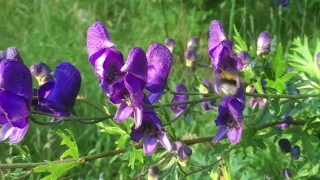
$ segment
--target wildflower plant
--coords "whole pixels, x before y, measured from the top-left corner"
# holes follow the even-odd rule
[[[207,51],[202,55],[198,37],[192,37],[185,43],[187,48],[180,52],[175,50],[177,39],[167,38],[164,44],[152,41],[146,50],[138,46],[132,47],[128,55],[123,55],[123,50],[116,45],[117,39],[112,39],[106,26],[101,22],[95,22],[87,29],[86,40],[88,58],[80,61],[90,67],[98,82],[89,85],[98,87],[104,94],[100,97],[107,103],[103,110],[81,95],[82,81],[88,76],[78,69],[77,65],[63,60],[53,68],[43,62],[36,62],[29,69],[24,63],[17,48],[13,47],[0,51],[0,142],[18,146],[24,143],[23,139],[28,137],[28,127],[35,125],[56,125],[58,129],[66,123],[96,124],[101,132],[113,135],[117,149],[109,152],[99,152],[105,145],[96,145],[101,149],[85,154],[78,149],[76,139],[69,130],[62,131],[57,129],[54,134],[62,138],[61,145],[66,145],[67,149],[58,160],[38,163],[27,157],[18,163],[0,163],[0,170],[24,168],[30,170],[19,173],[29,176],[38,174],[45,179],[58,179],[82,166],[90,165],[91,161],[113,155],[110,165],[119,162],[132,169],[125,179],[145,177],[149,179],[167,179],[191,177],[197,179],[210,175],[211,179],[253,177],[244,173],[239,177],[236,171],[244,171],[256,168],[257,179],[283,178],[288,179],[297,176],[301,178],[318,178],[320,156],[316,148],[319,144],[319,116],[320,78],[319,63],[320,39],[316,43],[317,51],[311,53],[306,36],[303,41],[299,38],[295,38],[287,60],[281,44],[275,49],[271,48],[273,35],[266,31],[259,33],[256,43],[251,46],[246,43],[235,28],[234,41],[227,35],[222,22],[214,19],[208,27]],[[76,108],[79,102],[84,102],[93,109],[104,114],[97,117],[81,117]],[[171,77],[178,65],[185,67],[179,82],[175,82]],[[264,172],[253,164],[269,162]],[[212,62],[203,67],[200,56],[204,56]],[[201,132],[205,129],[213,133],[208,137],[203,137]],[[38,120],[39,116],[50,116],[50,121]],[[200,71],[209,71],[211,75],[202,77]],[[119,173],[117,168],[114,172],[106,172],[98,174],[101,178],[107,173]],[[176,58],[185,56],[187,62],[183,63]],[[201,129],[199,134],[192,133],[195,128]],[[245,165],[236,161],[241,156]],[[37,83],[32,83],[33,76]],[[308,166],[301,168],[306,162]]]

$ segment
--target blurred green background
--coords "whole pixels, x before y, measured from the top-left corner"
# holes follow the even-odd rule
[[[312,40],[320,36],[320,0],[290,0],[288,8],[270,7],[270,0],[139,0],[97,0],[91,1],[81,0],[0,0],[0,49],[5,49],[10,46],[16,46],[19,50],[24,61],[29,68],[33,63],[41,61],[47,63],[53,70],[60,61],[68,61],[74,64],[82,73],[82,86],[80,94],[94,104],[107,107],[110,112],[115,112],[116,108],[110,104],[100,89],[92,67],[89,63],[86,47],[86,32],[89,26],[96,21],[100,21],[105,24],[113,41],[126,58],[130,49],[136,46],[142,47],[146,51],[150,44],[156,42],[164,43],[165,37],[170,37],[175,39],[177,46],[170,78],[169,86],[172,90],[178,81],[190,85],[191,71],[185,70],[183,54],[188,40],[191,36],[199,37],[201,46],[198,50],[199,61],[203,64],[209,64],[210,60],[207,54],[208,29],[211,21],[216,18],[223,23],[227,36],[232,40],[234,24],[244,40],[254,48],[258,34],[262,31],[268,31],[272,34],[274,48],[280,41],[288,52],[293,37],[307,35]],[[95,125],[87,125],[75,123],[65,123],[59,126],[42,126],[32,123],[24,141],[19,145],[28,147],[32,158],[32,162],[40,162],[44,160],[57,160],[65,148],[59,145],[61,139],[50,132],[55,129],[70,129],[76,138],[80,151],[80,155],[84,155],[114,150],[116,146],[114,142],[119,137],[104,133]],[[85,179],[97,179],[100,173],[104,171],[107,179],[130,179],[139,173],[139,167],[133,171],[128,166],[127,159],[118,157],[115,161],[110,158],[99,159],[69,172],[66,176],[89,170],[74,176],[70,179],[81,177]],[[175,129],[178,139],[199,136],[212,136],[216,130],[213,121],[216,115],[214,112],[195,117],[189,127],[182,120],[173,125]],[[2,142],[0,148],[0,163],[25,162],[17,157],[11,158],[19,153],[18,148]],[[202,145],[194,146],[195,156],[200,165],[216,158],[204,153],[215,150],[208,142],[208,146]],[[90,117],[101,116],[99,112],[84,104],[77,103],[76,110],[80,116]],[[201,77],[211,78],[211,69],[199,69],[193,72]],[[247,177],[246,172],[242,176],[236,175],[236,170],[231,170],[236,179]],[[166,95],[163,101],[169,103],[171,96]],[[38,179],[42,175],[34,175],[30,178]],[[4,178],[5,171],[0,171],[0,175]],[[253,173],[247,176],[258,178]],[[256,170],[263,175],[263,170]],[[195,174],[194,179],[201,178]],[[34,79],[35,88],[37,86]]]

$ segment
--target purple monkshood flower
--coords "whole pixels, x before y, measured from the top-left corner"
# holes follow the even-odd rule
[[[258,108],[263,108],[265,105],[265,99],[260,97],[251,97],[250,102],[251,108],[254,109],[255,109],[256,106],[260,107]],[[252,93],[257,93],[257,91],[253,86],[252,91]],[[264,91],[265,93],[265,89],[263,86]]]
[[[295,160],[299,159],[299,158],[301,154],[300,147],[296,145],[294,146],[293,147],[291,151],[292,160],[293,159]]]
[[[80,90],[81,84],[81,75],[78,69],[68,62],[62,62],[57,65],[55,72],[51,73],[55,80],[48,81],[40,87],[38,91],[40,111],[54,114],[58,116],[66,117],[70,115],[71,110],[75,104],[76,98]],[[58,118],[54,118],[53,121],[59,120]]]
[[[197,56],[195,51],[191,49],[187,49],[185,52],[186,65],[187,67],[191,67],[193,66],[195,61],[197,60]]]
[[[289,180],[292,176],[292,173],[290,169],[288,168],[287,168],[283,170],[282,175],[285,180]]]
[[[251,58],[248,52],[246,51],[242,51],[238,53],[237,57],[241,59],[242,61],[243,67],[245,70],[248,66],[249,68],[249,66],[251,62]]]
[[[279,140],[278,143],[278,144],[280,148],[283,153],[287,153],[291,152],[292,148],[292,146],[289,140],[285,138],[283,138]]]
[[[14,144],[20,142],[24,137],[28,129],[28,119],[29,111],[32,99],[32,79],[31,74],[28,68],[24,64],[19,61],[15,60],[4,59],[0,63],[0,124],[2,128],[0,132],[0,141],[3,141],[9,138],[10,140],[10,144]]]
[[[231,64],[233,69],[236,69],[241,70],[242,68],[242,64],[241,59],[237,58],[235,54],[232,52],[232,48],[233,44],[225,35],[223,27],[220,21],[214,19],[211,23],[209,30],[209,40],[208,47],[209,51],[208,52],[212,59],[212,65],[216,70],[219,69],[225,70],[226,63],[227,64]]]
[[[241,86],[238,90],[237,94],[233,97],[229,97],[227,96],[223,97],[223,98],[219,106],[217,119],[215,121],[216,125],[220,127],[219,128],[213,140],[214,145],[215,144],[219,141],[226,136],[228,137],[229,141],[233,144],[240,142],[242,134],[242,129],[243,111],[245,107],[245,101],[244,90],[242,86],[241,84]]]
[[[199,40],[195,37],[191,37],[188,42],[187,45],[187,49],[191,49],[195,51],[198,47],[199,43]]]
[[[135,121],[135,128],[137,128],[141,125],[142,121],[143,109],[142,103],[144,96],[143,88],[145,88],[147,79],[147,70],[148,70],[146,54],[141,48],[137,47],[132,49],[129,53],[128,58],[125,64],[120,70],[125,73],[124,80],[113,84],[110,89],[110,94],[109,101],[115,104],[120,104],[120,105],[115,115],[114,120],[117,122],[121,122],[129,118],[133,113]]]
[[[320,69],[320,52],[318,52],[316,57],[316,61],[319,71]]]
[[[172,111],[174,112],[176,117],[180,115],[182,113],[187,109],[187,105],[186,104],[182,104],[184,105],[171,106]],[[189,100],[189,96],[187,95],[179,95],[175,94],[173,97],[172,102],[180,102],[187,101]],[[187,88],[182,84],[177,84],[176,87],[175,92],[180,93],[188,93]]]
[[[110,89],[113,84],[122,81],[125,73],[120,70],[124,63],[123,57],[122,53],[115,49],[115,44],[111,40],[105,27],[101,22],[96,22],[88,29],[87,36],[87,47],[89,56],[89,60],[93,67],[96,75],[99,79],[100,86],[109,97],[110,95]]]
[[[165,149],[170,153],[172,149],[172,145],[169,137],[167,133],[162,127],[162,123],[160,119],[157,116],[153,109],[144,108],[143,111],[142,120],[141,124],[137,129],[134,125],[132,128],[131,136],[131,140],[138,142],[139,141],[143,138],[143,144],[144,154],[148,156],[152,154],[156,150],[157,146],[157,141],[159,141]],[[147,97],[145,96],[143,100],[144,104],[150,104],[150,103]]]
[[[271,36],[268,32],[264,31],[265,32],[261,32],[258,37],[257,44],[257,55],[266,55],[270,53],[271,43]]]
[[[147,54],[148,66],[147,78],[147,82],[146,89],[151,93],[148,95],[151,103],[152,104],[156,103],[160,98],[162,96],[163,92],[167,85],[168,76],[169,76],[172,64],[172,55],[167,47],[159,43],[156,43],[149,46]]]
[[[201,102],[201,105],[204,110],[217,110],[216,100],[210,100],[212,101]],[[213,91],[213,87],[209,80],[206,78],[205,80],[204,78],[203,84],[209,89]],[[202,95],[203,99],[204,98],[208,97],[208,95]]]
[[[284,129],[289,127],[289,124],[288,124],[284,122],[288,122],[293,121],[293,120],[292,116],[291,116],[287,114],[286,113],[283,117],[284,123],[280,124],[275,127],[277,127],[281,129]]]
[[[166,38],[165,41],[165,46],[169,49],[171,53],[173,53],[176,46],[176,44],[174,40],[175,39],[170,38]]]
[[[40,86],[46,83],[51,80],[53,80],[53,78],[50,73],[52,72],[49,66],[46,64],[42,62],[39,62],[34,64],[30,67],[30,71],[33,76],[35,76],[35,77],[38,82],[38,83]]]
[[[177,157],[180,162],[187,162],[192,154],[192,150],[186,145],[180,141],[177,141],[173,143],[172,148],[173,152],[177,155]]]

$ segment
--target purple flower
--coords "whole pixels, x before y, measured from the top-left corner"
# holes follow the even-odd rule
[[[242,61],[243,67],[244,69],[248,67],[249,67],[249,66],[251,62],[251,58],[248,52],[246,51],[242,51],[238,53],[237,57],[241,59]]]
[[[148,171],[148,180],[158,180],[159,178],[160,173],[158,167],[157,166],[153,166],[149,168]]]
[[[279,129],[284,129],[289,127],[289,124],[288,124],[284,122],[288,122],[293,121],[293,120],[292,116],[290,116],[287,114],[286,113],[283,117],[284,123],[278,125],[275,127],[281,128]]]
[[[213,140],[214,145],[215,144],[227,135],[229,141],[233,144],[240,142],[242,134],[242,129],[243,111],[245,107],[245,101],[244,90],[242,86],[238,89],[238,90],[237,94],[233,97],[231,97],[225,96],[222,100],[219,106],[217,119],[215,121],[216,125],[220,127],[219,128]]]
[[[144,89],[146,85],[147,75],[147,60],[145,52],[140,48],[137,47],[132,49],[129,53],[127,61],[125,65],[121,69],[121,71],[126,73],[124,77],[124,81],[122,81],[115,83],[111,86],[110,95],[109,101],[115,104],[120,104],[120,105],[116,113],[114,118],[116,122],[121,122],[129,118],[133,112],[134,116],[135,122],[135,127],[137,128],[141,125],[142,121],[142,114],[143,110],[142,101],[144,97],[143,89]]]
[[[28,68],[22,63],[18,61],[14,60],[5,59],[0,62],[0,124],[2,128],[0,132],[0,141],[5,141],[8,137],[10,140],[10,144],[14,144],[20,142],[24,137],[28,129],[28,119],[29,109],[31,104],[32,98],[32,79],[31,74]]]
[[[156,103],[160,98],[162,96],[163,92],[167,85],[168,76],[169,76],[172,64],[172,55],[168,49],[168,48],[163,45],[159,43],[156,43],[149,46],[147,54],[148,66],[147,78],[147,82],[146,89],[150,92],[149,97],[149,99],[151,103],[152,104]]]
[[[317,65],[319,70],[320,70],[320,52],[318,52],[316,58]]]
[[[174,112],[176,117],[180,115],[182,113],[187,109],[187,105],[186,104],[182,104],[184,105],[171,106],[172,111]],[[180,102],[187,101],[189,100],[189,96],[187,95],[179,95],[175,94],[173,97],[173,98],[171,102]],[[177,84],[176,87],[175,92],[180,93],[188,93],[187,88],[182,84]]]
[[[291,152],[292,146],[289,140],[284,138],[280,139],[280,141],[279,139],[278,144],[280,148],[283,153],[287,153]]]
[[[251,97],[250,102],[251,108],[254,109],[255,109],[256,106],[260,107],[258,108],[263,108],[265,105],[265,99],[260,97]],[[257,93],[257,91],[253,86],[252,91],[252,93]],[[264,92],[265,92],[265,88],[263,87]]]
[[[193,66],[195,61],[197,60],[197,56],[195,51],[191,49],[187,49],[185,53],[186,65],[187,67],[191,67]]]
[[[215,110],[217,109],[216,100],[210,100],[212,101],[201,102],[201,105],[204,110],[210,110],[214,109]],[[204,83],[205,86],[209,89],[213,91],[213,87],[209,80],[208,79],[204,79],[203,83]],[[208,95],[202,95],[203,99],[204,98],[208,97]]]
[[[170,38],[166,38],[165,41],[165,46],[169,49],[171,53],[173,53],[175,48],[176,44],[174,40],[175,39]]]
[[[81,75],[79,71],[71,63],[67,62],[62,62],[57,65],[55,70],[52,74],[56,81],[49,81],[41,86],[38,91],[40,110],[44,112],[52,113],[58,116],[66,117],[70,115],[70,112],[74,105],[81,86]],[[55,121],[59,119],[55,118],[52,120]]]
[[[292,173],[290,169],[288,168],[287,168],[283,170],[282,175],[284,179],[288,180],[292,177]]]
[[[134,126],[132,127],[131,138],[132,140],[137,142],[141,140],[143,137],[143,144],[144,154],[148,156],[152,154],[156,150],[157,146],[157,141],[159,141],[165,149],[169,152],[172,150],[172,145],[169,137],[165,130],[162,128],[162,124],[161,120],[157,117],[156,113],[151,109],[144,108],[143,112],[142,121],[141,125],[137,128]],[[145,97],[143,101],[144,101],[145,104],[150,104],[149,100]]]
[[[178,159],[180,163],[186,165],[185,163],[188,162],[189,159],[192,154],[192,150],[186,145],[180,141],[177,141],[173,143],[172,148],[173,152],[176,154]]]
[[[20,54],[17,48],[15,47],[10,47],[5,51],[0,51],[0,61],[6,59],[14,60],[19,61],[23,63],[23,61],[20,56]]]
[[[261,32],[258,37],[257,44],[257,55],[266,55],[270,53],[271,43],[271,36],[268,32],[264,31],[265,32]]]
[[[42,62],[39,62],[34,64],[30,67],[30,71],[33,76],[37,79],[38,83],[40,86],[46,83],[51,80],[53,80],[53,78],[50,73],[52,72],[49,66]]]
[[[188,42],[187,45],[187,49],[190,49],[195,51],[198,47],[199,43],[199,40],[195,37],[191,37]]]
[[[89,57],[90,62],[94,68],[96,75],[99,79],[100,86],[109,97],[110,95],[110,89],[113,84],[122,81],[125,73],[120,70],[124,63],[123,56],[115,47],[114,43],[110,39],[107,30],[101,22],[96,22],[88,29],[87,36],[87,46]]]
[[[295,160],[299,159],[299,158],[301,154],[300,147],[296,145],[294,146],[293,147],[291,151],[292,160],[293,159]]]

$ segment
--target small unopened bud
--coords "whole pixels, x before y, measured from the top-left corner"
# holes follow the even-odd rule
[[[149,168],[148,173],[148,180],[158,180],[159,178],[160,173],[158,167],[157,166],[153,166]]]
[[[173,145],[173,151],[177,156],[178,161],[181,166],[186,167],[188,163],[189,159],[192,154],[192,150],[187,146],[181,142],[180,141],[176,141]]]
[[[52,72],[51,71],[50,67],[46,65],[46,64],[42,62],[39,62],[34,64],[30,67],[30,71],[33,76],[37,79],[38,83],[40,86],[52,79],[54,78],[51,75]]]
[[[265,32],[261,32],[258,37],[257,44],[257,55],[266,55],[270,53],[271,43],[271,36],[268,32],[264,31]]]
[[[20,56],[20,54],[17,48],[15,47],[9,47],[8,49],[7,47],[6,55],[6,59],[10,59],[20,61],[18,62],[23,62]]]
[[[194,63],[197,59],[197,57],[195,51],[190,49],[187,49],[185,53],[186,65],[188,67],[193,67]]]
[[[173,53],[175,48],[176,44],[174,40],[175,39],[170,38],[166,38],[165,41],[165,46],[169,49],[171,53]]]
[[[292,176],[291,170],[287,168],[283,170],[282,174],[284,179],[289,180]]]
[[[292,159],[296,160],[299,159],[301,153],[300,148],[300,147],[296,145],[294,146],[293,147],[291,151],[291,155]]]
[[[282,152],[287,153],[291,152],[292,146],[289,140],[284,138],[282,140],[281,138],[278,142],[279,147],[280,146]]]
[[[191,49],[195,51],[198,47],[199,43],[198,39],[195,37],[191,37],[188,42],[187,47],[189,49]]]
[[[249,66],[251,62],[251,58],[248,52],[246,51],[242,51],[238,53],[237,57],[241,59],[243,65],[243,69],[245,69]]]

